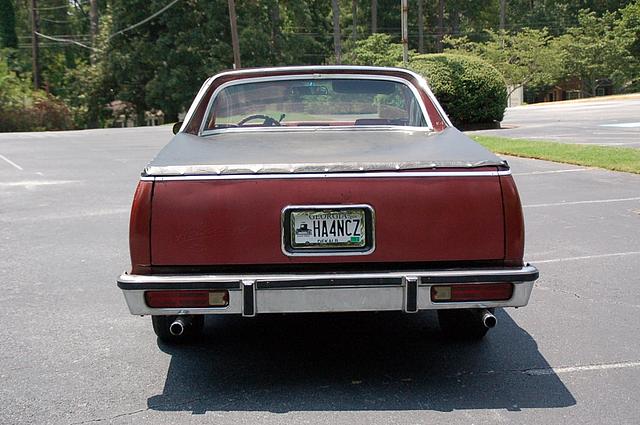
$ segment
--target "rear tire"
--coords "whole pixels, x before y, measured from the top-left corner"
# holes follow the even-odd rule
[[[480,314],[481,309],[446,309],[442,310],[438,310],[438,319],[441,331],[446,336],[453,339],[473,341],[481,340],[489,330],[482,322]],[[494,309],[489,309],[492,313]]]
[[[191,317],[190,324],[186,327],[181,335],[173,335],[170,331],[170,326],[176,318],[178,316],[152,316],[152,323],[154,332],[161,341],[165,343],[174,345],[187,343],[196,339],[201,335],[204,325],[204,315],[195,315]]]

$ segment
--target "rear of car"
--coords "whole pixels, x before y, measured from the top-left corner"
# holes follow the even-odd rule
[[[155,332],[163,339],[176,341],[198,332],[205,314],[242,314],[368,311],[404,311],[437,310],[444,330],[479,338],[496,323],[492,308],[526,306],[538,271],[523,263],[524,231],[520,202],[508,165],[454,129],[422,80],[408,71],[343,67],[288,70],[225,74],[204,85],[181,131],[144,171],[132,206],[130,242],[132,270],[117,280],[132,314],[153,315]]]

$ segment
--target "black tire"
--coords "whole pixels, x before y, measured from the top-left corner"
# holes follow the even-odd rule
[[[438,310],[438,319],[441,331],[446,336],[453,339],[473,341],[481,340],[489,330],[482,322],[479,309],[447,309],[445,310]],[[493,312],[493,308],[488,310]]]
[[[168,344],[182,344],[193,341],[201,335],[204,325],[204,315],[193,315],[189,324],[185,329],[182,335],[172,335],[169,328],[177,316],[152,316],[152,323],[154,332],[161,341]]]

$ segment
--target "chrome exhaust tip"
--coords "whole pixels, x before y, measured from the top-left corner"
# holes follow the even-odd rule
[[[481,311],[481,319],[483,324],[487,329],[491,329],[497,325],[497,318],[488,310],[485,309]]]
[[[186,329],[190,322],[190,317],[186,316],[179,316],[170,324],[169,329],[170,333],[174,336],[179,336],[183,335]]]

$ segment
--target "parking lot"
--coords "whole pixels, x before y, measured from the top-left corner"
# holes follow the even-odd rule
[[[640,148],[640,94],[628,95],[586,99],[575,101],[531,104],[507,109],[502,125],[502,129],[473,132],[479,134],[528,139],[533,140],[547,140],[566,143],[588,144],[617,147]]]
[[[294,423],[329,424],[412,423],[633,424],[640,415],[640,176],[526,159],[509,158],[523,200],[527,229],[526,260],[539,267],[541,275],[527,308],[497,311],[498,325],[482,343],[449,342],[440,337],[434,313],[259,316],[253,319],[213,318],[206,323],[206,341],[182,349],[157,344],[149,318],[130,316],[114,280],[128,265],[128,212],[140,169],[171,137],[170,127],[165,127],[48,133],[0,134],[0,310],[3,318],[0,335],[0,424],[166,423],[267,424]]]

